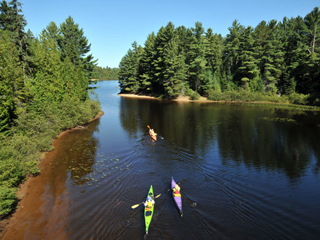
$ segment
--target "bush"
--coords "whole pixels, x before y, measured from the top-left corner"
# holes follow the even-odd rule
[[[53,139],[60,132],[66,129],[71,128],[89,121],[98,114],[100,107],[99,102],[90,99],[83,102],[73,98],[66,98],[60,103],[41,103],[31,106],[22,113],[16,121],[14,126],[10,131],[12,134],[1,139],[3,143],[0,147],[0,216],[9,213],[14,206],[17,200],[15,193],[18,185],[23,182],[28,174],[36,174],[39,172],[38,163],[41,151],[49,151]]]
[[[11,188],[0,186],[0,216],[6,215],[11,212],[14,207],[16,203],[16,190],[15,188]]]
[[[309,95],[306,95],[297,93],[293,93],[288,96],[289,102],[293,104],[306,105],[308,104],[308,101]]]
[[[201,98],[199,97],[201,97],[199,93],[195,91],[194,90],[191,94],[189,99],[192,100],[197,100]]]

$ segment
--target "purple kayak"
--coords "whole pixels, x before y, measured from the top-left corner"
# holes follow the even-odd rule
[[[172,195],[176,205],[179,210],[181,217],[183,216],[182,206],[182,202],[181,193],[180,194],[175,196],[174,191],[172,191]],[[173,178],[172,176],[171,187],[172,190],[175,187],[176,183]]]

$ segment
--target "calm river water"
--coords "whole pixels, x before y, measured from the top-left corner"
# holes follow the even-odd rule
[[[44,162],[41,174],[32,180],[28,194],[23,201],[24,207],[18,214],[16,224],[5,234],[4,239],[144,239],[144,230],[143,207],[131,209],[132,205],[142,203],[152,183],[155,195],[162,194],[156,199],[155,210],[149,231],[148,239],[173,239],[177,240],[212,239],[320,239],[320,130],[319,113],[290,111],[245,104],[207,103],[183,103],[153,100],[126,98],[118,96],[117,81],[104,81],[96,84],[101,87],[95,90],[101,103],[104,116],[92,123],[85,129],[67,132],[56,143],[56,150],[48,154],[48,159]],[[180,217],[169,191],[171,177],[181,183],[181,187],[184,216]],[[148,134],[147,124],[151,126],[160,137],[154,144]]]

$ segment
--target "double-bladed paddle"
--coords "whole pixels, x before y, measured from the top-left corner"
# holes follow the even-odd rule
[[[144,203],[143,201],[142,203],[131,206],[133,207],[130,208],[134,209],[141,205],[141,204],[145,204]],[[156,198],[160,197],[160,195],[162,194],[160,194],[155,197]]]

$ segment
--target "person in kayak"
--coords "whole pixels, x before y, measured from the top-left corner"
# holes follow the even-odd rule
[[[157,135],[152,128],[151,130],[150,128],[150,135],[154,136]]]
[[[177,197],[181,197],[180,191],[180,187],[177,183],[173,189],[172,189],[174,192],[174,196]]]
[[[152,198],[151,196],[148,196],[144,204],[146,208],[146,210],[151,210],[152,207],[155,202]]]

